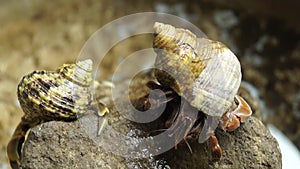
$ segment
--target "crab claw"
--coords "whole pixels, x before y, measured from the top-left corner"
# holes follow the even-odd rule
[[[216,159],[220,159],[222,156],[222,150],[218,142],[218,140],[216,136],[215,135],[211,135],[209,139],[212,152],[213,157]]]
[[[248,117],[252,115],[252,111],[251,108],[245,100],[241,97],[237,95],[235,97],[236,101],[237,99],[238,105],[237,107],[234,111],[225,113],[222,117],[219,124],[220,128],[221,128],[226,131],[232,131],[236,129],[240,126],[240,123],[242,123],[246,121]]]

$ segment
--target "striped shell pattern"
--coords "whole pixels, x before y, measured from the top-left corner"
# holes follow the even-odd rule
[[[86,112],[87,107],[91,104],[92,98],[91,90],[90,86],[92,81],[92,61],[88,59],[89,60],[80,61],[75,64],[65,64],[57,69],[56,71],[35,71],[23,77],[18,86],[18,98],[25,115],[22,120],[35,121],[38,119],[41,121],[58,120],[73,120],[78,118],[78,116]]]

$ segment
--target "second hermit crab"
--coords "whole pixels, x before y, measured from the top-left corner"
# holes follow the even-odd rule
[[[93,99],[91,86],[93,82],[92,75],[92,68],[93,62],[89,59],[80,61],[75,64],[64,64],[55,71],[47,71],[43,70],[39,71],[34,71],[22,78],[18,86],[18,99],[23,110],[24,115],[15,130],[12,137],[7,146],[7,153],[10,164],[13,169],[17,169],[21,167],[21,157],[22,149],[26,134],[30,128],[42,123],[55,120],[66,121],[74,121],[81,117],[90,110],[92,110],[100,116],[104,115],[109,110],[104,106],[100,111],[96,110],[95,105],[92,101]]]
[[[182,130],[184,140],[197,133],[199,143],[202,143],[209,139],[212,144],[213,154],[219,158],[223,155],[214,132],[218,126],[225,131],[232,131],[239,127],[241,122],[245,122],[252,113],[251,108],[243,98],[236,94],[240,86],[242,74],[240,64],[237,58],[225,45],[220,42],[198,37],[187,29],[177,28],[167,24],[159,23],[155,23],[154,28],[154,41],[153,45],[154,49],[157,54],[155,62],[155,76],[159,84],[151,81],[148,85],[151,89],[158,88],[165,89],[169,87],[168,96],[170,101],[176,95],[182,98],[183,104],[181,104],[180,112],[177,112],[172,121],[174,130],[183,124],[188,127]],[[199,112],[204,113],[205,117],[204,125],[199,122]],[[147,100],[146,104],[151,103],[151,98]],[[179,142],[183,138],[177,138]],[[170,90],[173,92],[174,94],[170,94]]]

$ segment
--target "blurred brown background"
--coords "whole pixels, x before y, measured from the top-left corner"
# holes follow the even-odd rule
[[[226,1],[219,0],[187,1],[170,0],[152,1],[120,1],[88,0],[42,1],[36,0],[8,1],[0,0],[0,108],[1,112],[0,121],[0,168],[7,168],[5,147],[15,127],[20,120],[22,113],[16,97],[16,89],[18,82],[22,76],[36,69],[44,69],[51,70],[66,62],[74,62],[86,40],[103,25],[115,19],[132,13],[152,11],[169,13],[186,19],[196,25],[212,39],[222,41],[235,53],[241,61],[243,74],[243,80],[254,86],[253,92],[258,91],[257,98],[264,111],[263,119],[264,123],[272,123],[281,130],[300,148],[300,46],[299,35],[300,31],[299,14],[299,2],[293,0],[281,1],[275,1],[267,0],[262,2],[258,0],[252,0],[240,1],[236,0]],[[140,42],[136,40],[121,47],[117,50],[112,50],[109,55],[114,56],[107,59],[103,72],[108,74],[112,73],[113,69],[117,64],[116,58],[122,56],[122,52],[126,53],[138,49],[142,49],[146,42]]]

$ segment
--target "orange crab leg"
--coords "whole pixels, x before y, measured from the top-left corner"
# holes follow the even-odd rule
[[[236,129],[240,126],[240,123],[242,123],[246,121],[248,117],[252,115],[252,111],[250,107],[246,101],[241,97],[237,95],[236,94],[235,98],[238,102],[238,106],[237,107],[234,111],[225,113],[222,117],[220,121],[220,128],[221,128],[226,131],[232,131]]]
[[[17,127],[14,132],[12,137],[7,146],[7,153],[8,159],[12,168],[13,169],[18,169],[19,167],[22,144],[24,143],[26,132],[30,129],[31,125],[23,120],[22,120]]]
[[[218,159],[220,159],[222,156],[222,150],[218,142],[218,140],[216,136],[215,135],[211,135],[209,138],[210,143],[212,151],[212,154]]]
[[[245,122],[246,121],[248,117],[252,115],[252,111],[251,108],[245,100],[240,96],[236,95],[235,97],[238,102],[238,106],[232,113],[239,117],[239,118],[241,122]]]

